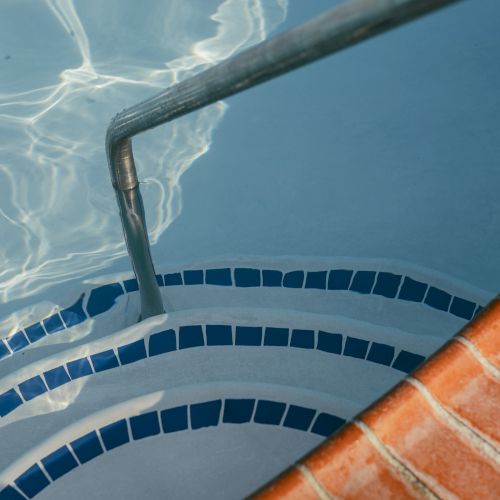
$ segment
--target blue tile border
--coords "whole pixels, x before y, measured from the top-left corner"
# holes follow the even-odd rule
[[[58,313],[56,313],[49,317],[43,320],[43,325],[45,330],[48,334],[52,334],[65,329],[65,324],[64,326],[63,321]]]
[[[162,429],[164,433],[171,433],[180,431],[188,429],[188,405],[183,405],[185,406],[176,407],[164,410],[160,412],[161,421],[162,425]]]
[[[332,414],[286,402],[241,397],[211,400],[191,403],[126,417],[86,433],[61,446],[36,462],[0,491],[0,500],[21,499],[32,498],[61,477],[96,458],[116,448],[135,441],[183,431],[192,431],[225,425],[229,426],[247,424],[271,425],[317,435],[326,438],[336,432],[346,423],[345,419]]]
[[[24,400],[29,401],[42,394],[48,391],[48,389],[41,377],[38,375],[18,384],[19,385],[19,389]]]
[[[38,464],[34,464],[14,481],[17,486],[24,494],[31,499],[51,483]],[[19,498],[25,498],[20,496]]]
[[[24,403],[23,401],[15,389],[11,389],[1,394],[0,395],[0,417],[4,417],[13,411],[19,406]]]
[[[61,447],[45,457],[41,459],[41,461],[50,478],[54,481],[66,474],[79,465],[67,446],[63,446]]]
[[[111,283],[91,290],[86,308],[87,312],[90,317],[94,317],[105,312],[113,307],[117,298],[125,293],[120,283]]]
[[[13,353],[21,350],[25,348],[25,347],[29,345],[29,341],[28,339],[22,331],[18,332],[7,339],[8,344]]]
[[[160,355],[191,348],[204,347],[212,348],[229,346],[261,348],[278,348],[301,349],[322,352],[328,355],[337,355],[377,364],[409,374],[426,359],[424,356],[385,344],[355,337],[337,332],[328,332],[321,330],[265,326],[204,324],[183,325],[148,335],[144,338],[72,360],[19,383],[16,387],[0,395],[0,418],[9,414],[22,404],[74,380],[123,366]]]
[[[89,359],[83,357],[66,363],[67,370],[72,380],[74,380],[86,376],[91,375],[94,373],[91,366]]]
[[[127,425],[127,420],[122,419],[117,421],[100,428],[99,431],[102,441],[107,451],[109,451],[117,447],[124,445],[130,441]]]
[[[37,323],[29,327],[25,328],[25,332],[28,339],[30,343],[33,343],[41,339],[45,336],[47,335],[41,323]]]
[[[277,269],[262,269],[246,267],[221,267],[178,271],[156,276],[158,284],[163,287],[199,285],[241,288],[265,288],[300,289],[309,291],[351,293],[378,296],[387,299],[424,305],[436,311],[469,321],[484,307],[480,304],[452,294],[430,284],[419,281],[405,275],[382,271],[339,269],[282,271]],[[26,348],[49,335],[56,334],[112,309],[119,297],[125,294],[137,292],[138,288],[136,278],[132,278],[119,282],[109,283],[95,288],[81,295],[72,305],[18,331],[7,338],[0,340],[0,360]]]
[[[71,381],[71,379],[68,374],[64,366],[59,366],[44,372],[44,376],[47,386],[50,390],[54,389]]]
[[[11,355],[11,352],[4,341],[5,340],[0,339],[0,361],[3,357],[4,358]]]
[[[83,436],[72,441],[70,445],[77,458],[81,464],[83,464],[100,455],[104,453],[104,451],[102,447],[98,437],[96,431],[93,431]]]

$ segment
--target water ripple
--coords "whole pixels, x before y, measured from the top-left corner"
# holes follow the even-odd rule
[[[3,4],[0,25],[6,44],[0,44],[1,65],[9,71],[0,84],[0,131],[2,135],[0,173],[0,260],[0,303],[31,296],[57,283],[82,277],[107,266],[126,252],[109,179],[103,143],[106,128],[112,116],[122,109],[233,54],[237,51],[263,40],[286,16],[287,0],[235,0],[215,1],[155,0],[148,3],[148,10],[136,3],[119,0],[101,1],[47,0],[43,3],[11,2]],[[138,171],[147,191],[148,223],[153,244],[182,210],[180,178],[195,160],[209,149],[213,131],[224,115],[226,105],[218,103],[142,137],[137,145]]]

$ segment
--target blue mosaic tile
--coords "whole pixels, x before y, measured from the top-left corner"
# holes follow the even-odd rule
[[[54,314],[48,318],[46,318],[43,322],[44,327],[48,334],[52,334],[65,329],[65,327],[58,313]]]
[[[365,340],[360,339],[347,336],[346,341],[344,348],[343,355],[361,359],[365,358],[367,351],[369,342]]]
[[[10,413],[23,403],[22,399],[19,395],[14,389],[10,389],[2,394],[0,394],[0,416],[3,417]]]
[[[402,276],[394,274],[387,272],[379,272],[378,274],[376,283],[372,293],[374,294],[383,296],[387,298],[395,298],[396,296],[401,282]]]
[[[103,454],[103,449],[96,432],[93,431],[71,442],[70,444],[73,450],[81,464],[83,464],[102,454]]]
[[[118,347],[118,354],[120,361],[121,365],[126,365],[138,361],[147,357],[145,344],[143,338],[134,342]]]
[[[69,450],[66,446],[62,446],[62,447],[53,452],[41,460],[42,463],[52,480],[56,480],[78,466],[77,462]]]
[[[258,269],[246,268],[235,268],[234,272],[235,278],[235,285],[238,287],[259,287],[261,283],[260,271]]]
[[[226,399],[224,404],[223,421],[225,423],[234,423],[239,424],[249,422],[251,421],[254,408],[255,404],[255,399]]]
[[[132,278],[123,281],[123,285],[127,294],[133,292],[138,291],[138,282],[136,278]]]
[[[317,271],[313,272],[309,271],[311,272],[307,272],[305,288],[310,289],[326,289],[327,271]]]
[[[0,500],[25,500],[26,497],[20,493],[10,485],[8,485],[0,491]]]
[[[262,342],[262,328],[260,327],[240,326],[236,326],[236,338],[235,343],[236,345],[253,346],[260,346]]]
[[[70,377],[62,365],[57,367],[52,369],[44,372],[44,377],[48,387],[50,390],[54,389],[71,381]]]
[[[46,336],[46,333],[41,324],[42,323],[37,323],[25,328],[25,333],[29,340],[29,342],[33,343],[36,342]]]
[[[110,424],[98,429],[105,447],[108,451],[120,446],[129,442],[129,438],[127,426],[127,421],[123,419]]]
[[[283,287],[290,288],[302,288],[304,280],[304,271],[291,271],[284,274],[283,280]]]
[[[325,437],[329,436],[339,429],[341,426],[345,424],[346,420],[336,416],[330,414],[324,413],[320,413],[317,417],[312,427],[311,432]]]
[[[44,382],[41,377],[37,375],[19,384],[19,389],[21,394],[25,401],[29,401],[40,395],[44,393],[48,390]]]
[[[263,286],[270,287],[282,287],[283,272],[276,270],[263,270],[262,272],[263,282]]]
[[[211,346],[218,345],[232,345],[232,327],[229,325],[206,325],[207,345]]]
[[[88,315],[92,317],[107,311],[113,307],[117,298],[125,293],[119,283],[111,283],[94,289],[90,292],[90,296],[86,307]]]
[[[425,361],[425,357],[417,354],[402,350],[398,355],[392,365],[392,367],[403,372],[408,373],[412,372],[416,368],[424,361]]]
[[[424,283],[414,280],[408,277],[405,277],[398,296],[399,299],[408,301],[417,302],[422,302],[424,298],[428,285]]]
[[[206,269],[206,285],[232,286],[231,268],[224,268],[222,269]]]
[[[308,430],[314,417],[316,413],[316,410],[294,405],[290,405],[286,414],[283,424],[283,426],[295,429],[304,431]]]
[[[179,329],[179,349],[191,348],[204,345],[204,340],[202,326],[200,325],[193,325],[191,326],[181,326]]]
[[[10,337],[6,339],[9,345],[10,349],[14,352],[16,352],[23,349],[30,344],[24,333],[20,331]]]
[[[188,428],[188,424],[187,405],[161,411],[160,415],[161,417],[162,428],[164,433],[170,433],[185,430]]]
[[[131,430],[133,439],[137,440],[156,435],[160,433],[160,427],[158,415],[158,411],[153,411],[144,414],[132,417],[130,419]]]
[[[194,404],[190,405],[191,428],[196,429],[218,425],[222,404],[221,400],[208,401],[210,402]]]
[[[289,330],[286,328],[282,328],[268,327],[265,329],[264,344],[266,346],[288,346],[289,334]]]
[[[160,274],[156,274],[158,275],[155,275],[157,283],[159,287],[163,287],[164,285],[163,276]]]
[[[78,379],[78,378],[86,376],[93,374],[93,371],[89,361],[87,358],[81,358],[67,363],[66,365],[69,374],[72,380]]]
[[[448,311],[449,306],[451,301],[451,295],[443,290],[431,286],[428,291],[424,301],[425,305],[426,304],[433,308],[443,311]]]
[[[368,294],[371,292],[375,279],[376,273],[373,271],[359,271],[355,273],[355,274],[350,285],[349,290],[359,293],[364,294]]]
[[[352,270],[333,270],[329,272],[328,283],[328,290],[347,290],[351,281],[352,276],[353,272]]]
[[[187,270],[183,272],[184,285],[197,285],[204,284],[203,274],[203,270]]]
[[[154,334],[152,334],[149,339],[149,356],[153,356],[158,355],[176,350],[177,347],[175,330],[170,329]]]
[[[285,403],[266,400],[260,400],[257,402],[257,406],[254,417],[254,422],[261,424],[274,425],[280,425],[282,419],[285,412],[286,407]]]
[[[108,350],[94,354],[90,356],[95,372],[101,372],[110,369],[118,367],[119,362],[112,348]]]
[[[83,293],[75,303],[64,310],[60,311],[60,315],[62,318],[67,328],[74,326],[81,323],[87,319],[87,317],[84,311],[83,306],[84,295]]]
[[[164,280],[165,286],[176,286],[183,285],[182,274],[179,272],[176,273],[172,273],[166,274],[164,276]]]
[[[314,349],[314,330],[309,330],[293,329],[290,344],[291,347],[301,348],[308,349]]]
[[[6,345],[3,340],[0,339],[0,359],[1,359],[10,355],[10,351]]]
[[[472,319],[476,305],[476,304],[470,301],[454,296],[449,311],[452,314],[458,317],[468,320]]]
[[[318,334],[318,338],[317,349],[330,353],[341,354],[342,350],[342,346],[343,340],[342,335],[338,333],[331,333],[319,330]]]
[[[387,366],[390,366],[393,360],[395,352],[395,348],[392,346],[380,343],[373,342],[370,347],[368,355],[366,359],[373,362]]]
[[[43,490],[47,486],[51,483],[37,464],[34,464],[14,481],[18,487],[28,498],[32,498]]]

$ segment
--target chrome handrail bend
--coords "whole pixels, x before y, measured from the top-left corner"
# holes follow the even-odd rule
[[[251,48],[196,75],[181,82],[152,97],[119,113],[112,121],[106,134],[106,150],[112,183],[116,193],[127,247],[137,279],[141,298],[141,319],[164,313],[164,309],[152,262],[143,206],[133,155],[131,138],[135,135],[256,85],[393,28],[429,12],[460,0],[349,0],[314,19]]]

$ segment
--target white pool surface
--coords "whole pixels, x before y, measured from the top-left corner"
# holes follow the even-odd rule
[[[146,6],[130,1],[62,0],[6,0],[0,8],[0,249],[0,500],[87,498],[243,498],[291,464],[396,384],[474,317],[499,292],[500,274],[500,168],[500,122],[499,3],[494,0],[468,0],[138,137],[134,145],[158,280],[167,314],[136,324],[140,313],[137,287],[127,257],[104,151],[104,134],[112,115],[172,84],[333,6],[331,1],[267,0],[150,0]]]

